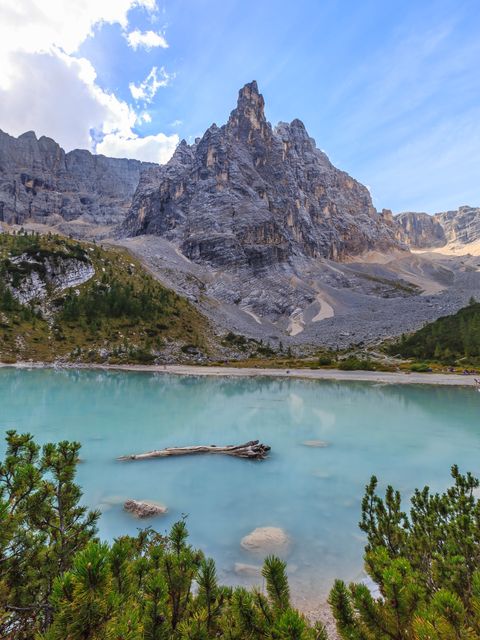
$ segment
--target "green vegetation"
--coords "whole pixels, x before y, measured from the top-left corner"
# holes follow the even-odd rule
[[[236,334],[230,331],[225,336],[222,341],[222,345],[229,347],[235,347],[241,350],[241,351],[245,351],[247,347],[249,342],[245,336],[238,334]]]
[[[266,558],[262,572],[266,586],[266,591],[224,587],[218,584],[214,561],[188,544],[188,534],[184,520],[175,523],[167,537],[148,529],[141,531],[137,537],[123,536],[109,545],[96,539],[96,524],[99,514],[78,506],[82,494],[74,481],[79,449],[78,443],[47,444],[41,451],[29,435],[19,435],[11,430],[7,435],[6,459],[0,465],[0,637],[18,640],[107,640],[204,640],[219,638],[234,640],[274,638],[281,640],[321,640],[326,638],[322,627],[310,625],[302,615],[291,607],[285,563],[273,556]]]
[[[409,336],[402,336],[401,340],[388,346],[389,353],[398,354],[404,357],[419,360],[431,360],[451,364],[460,359],[473,363],[480,363],[480,304],[472,299],[467,307],[460,310],[454,315],[442,317]]]
[[[377,369],[376,363],[369,359],[370,358],[361,359],[354,356],[350,356],[345,359],[340,361],[338,364],[338,368],[341,370],[351,371],[352,370],[363,370],[372,371]]]
[[[409,282],[401,280],[393,280],[357,271],[354,273],[359,277],[369,281],[377,283],[382,286],[377,287],[378,292],[382,294],[382,296],[387,298],[402,295],[406,297],[420,294],[421,290],[419,286]],[[384,289],[389,286],[390,291]]]
[[[185,520],[175,523],[166,537],[150,529],[141,530],[136,537],[122,536],[110,544],[100,542],[95,534],[99,513],[80,506],[81,491],[74,481],[80,445],[76,443],[47,444],[41,449],[30,436],[8,431],[6,457],[0,464],[0,637],[21,640],[214,640],[327,640],[322,625],[312,625],[291,606],[285,563],[272,555],[266,559],[262,570],[264,589],[230,588],[218,584],[214,561],[189,545]],[[378,480],[372,476],[363,500],[360,527],[366,536],[365,567],[377,590],[377,596],[364,584],[349,584],[337,579],[328,597],[340,636],[345,640],[480,640],[480,502],[477,498],[480,482],[470,474],[462,475],[455,465],[452,469],[453,485],[442,494],[432,494],[428,487],[414,492],[409,513],[403,511],[400,493],[389,486],[383,499],[377,492]]]
[[[475,495],[479,487],[479,481],[469,474],[461,475],[457,467],[452,467],[453,486],[442,494],[432,494],[427,487],[422,490],[416,490],[411,500],[410,515],[403,511],[399,492],[388,486],[384,500],[377,495],[377,479],[373,476],[363,499],[360,527],[367,536],[365,559],[366,570],[379,589],[379,597],[374,597],[365,584],[352,584],[348,587],[343,581],[336,581],[330,595],[330,601],[341,637],[347,640],[478,640],[480,636],[480,502]]]
[[[279,350],[275,352],[272,348],[267,346],[265,350],[261,348],[263,346],[258,343],[260,346],[257,350],[241,360],[224,361],[215,361],[211,363],[215,366],[227,365],[242,368],[301,369],[332,369],[355,370],[393,371],[397,367],[385,360],[374,359],[368,355],[348,355],[347,351],[341,353],[327,350],[320,351],[313,355],[302,357],[283,352]],[[221,341],[224,346],[226,341]],[[248,342],[256,342],[251,340]]]
[[[242,353],[246,353],[250,350],[250,358],[260,357],[269,358],[277,356],[279,354],[267,343],[266,345],[262,340],[258,340],[251,338],[247,338],[240,334],[236,334],[230,331],[226,334],[222,340],[222,345],[239,351]],[[282,351],[281,347],[278,351]]]
[[[423,373],[427,372],[431,372],[432,371],[431,367],[426,363],[418,362],[410,365],[410,370],[413,372],[419,372]]]
[[[16,235],[0,234],[0,361],[13,362],[17,360],[107,362],[113,363],[132,362],[148,363],[160,358],[167,347],[174,353],[182,354],[181,347],[186,344],[195,347],[196,353],[208,351],[206,337],[209,331],[206,321],[188,302],[164,287],[142,269],[138,262],[122,250],[101,248],[93,244],[81,243],[58,236],[20,233]],[[52,277],[52,272],[61,279],[78,266],[93,267],[94,275],[82,285],[62,289]],[[32,278],[43,286],[37,297],[21,305],[15,293],[32,283]]]

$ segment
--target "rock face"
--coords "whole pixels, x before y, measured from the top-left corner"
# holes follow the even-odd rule
[[[223,267],[263,267],[284,262],[293,256],[322,257],[338,260],[372,249],[387,250],[398,246],[391,222],[375,210],[367,189],[344,172],[335,168],[308,135],[302,122],[280,123],[274,130],[265,118],[263,97],[259,94],[256,81],[240,89],[237,107],[231,114],[227,124],[219,128],[214,123],[197,142],[190,146],[183,140],[167,165],[149,170],[142,174],[128,217],[121,230],[128,235],[151,234],[159,235],[174,243],[186,257],[193,261]]]
[[[406,212],[395,216],[395,222],[397,226],[396,236],[398,240],[413,248],[441,247],[452,243],[467,244],[480,240],[480,209],[468,206],[463,206],[456,210],[438,213],[431,216],[425,213]]]
[[[445,245],[446,242],[444,229],[440,223],[435,217],[425,213],[406,212],[396,216],[396,221],[398,225],[396,236],[399,240],[412,247],[416,248],[439,247]]]
[[[52,290],[59,292],[72,287],[78,286],[88,281],[95,273],[93,265],[87,260],[80,260],[73,258],[42,257],[36,258],[25,254],[10,259],[11,264],[17,269],[16,276],[13,280],[7,275],[6,279],[11,289],[13,296],[22,304],[26,304],[33,300],[44,300]]]
[[[468,206],[463,206],[456,210],[437,214],[439,220],[444,229],[447,243],[456,242],[460,244],[467,244],[480,239],[480,207],[475,208]]]
[[[139,501],[130,499],[125,502],[124,506],[124,510],[128,512],[141,519],[161,515],[167,513],[167,508],[161,505],[152,502],[146,501]]]
[[[54,223],[63,220],[69,221],[76,220],[104,225],[114,224],[123,220],[130,206],[142,170],[153,165],[135,160],[108,158],[101,155],[94,155],[85,150],[75,150],[67,153],[52,139],[45,137],[38,139],[33,131],[27,132],[17,138],[12,137],[0,130],[0,221],[21,224],[28,220],[43,223]]]

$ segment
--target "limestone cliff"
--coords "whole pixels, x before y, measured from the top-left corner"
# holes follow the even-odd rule
[[[430,215],[423,213],[405,212],[394,217],[397,227],[396,235],[398,239],[413,248],[419,248],[441,247],[452,244],[465,245],[478,241],[480,237],[480,207],[461,206],[458,210],[453,210]]]
[[[16,139],[0,130],[0,221],[22,224],[28,221],[52,224],[61,220],[78,220],[104,225],[114,224],[123,220],[130,205],[132,197],[138,183],[141,170],[152,165],[135,160],[109,158],[78,149],[67,153],[52,139],[45,137],[37,138],[34,132],[27,132]]]
[[[5,273],[5,284],[11,289],[13,297],[22,304],[27,304],[33,301],[42,301],[54,293],[58,293],[66,289],[78,286],[88,281],[95,273],[93,266],[89,260],[83,255],[81,259],[71,256],[46,255],[39,251],[21,254],[10,259],[10,270]]]
[[[447,243],[456,242],[462,244],[468,244],[480,239],[480,207],[461,206],[458,210],[449,211],[437,214],[437,218],[442,226],[444,230]]]
[[[121,230],[128,235],[153,234],[162,236],[175,244],[185,256],[194,261],[224,267],[250,267],[259,268],[286,261],[295,256],[340,260],[372,249],[385,251],[400,246],[394,235],[393,224],[374,209],[368,189],[345,173],[335,168],[324,153],[318,150],[299,119],[272,127],[265,117],[263,99],[254,81],[240,89],[237,108],[232,112],[226,125],[219,127],[214,124],[192,145],[182,142],[169,162],[164,166],[145,171],[141,176],[128,217]]]
[[[430,215],[426,213],[404,212],[395,217],[395,222],[397,223],[396,236],[400,241],[412,247],[421,249],[432,247],[440,247],[446,244],[445,233],[443,227],[435,216]]]

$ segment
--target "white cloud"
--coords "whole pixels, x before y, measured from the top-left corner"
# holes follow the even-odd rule
[[[2,129],[15,136],[32,129],[40,136],[45,135],[55,138],[66,150],[78,147],[94,149],[96,140],[102,140],[97,146],[99,152],[162,161],[168,159],[178,142],[177,137],[161,134],[140,138],[133,131],[134,124],[152,121],[148,112],[139,113],[113,93],[102,89],[97,83],[96,71],[89,60],[74,55],[80,46],[94,31],[95,26],[103,23],[118,24],[124,29],[128,29],[128,11],[137,6],[152,12],[156,10],[155,0],[78,0],[68,3],[63,0],[2,0],[0,4],[0,121]],[[160,86],[165,86],[172,77],[162,68],[158,73],[155,67],[142,85],[146,102],[151,100]]]
[[[169,46],[164,35],[150,30],[145,32],[135,29],[135,30],[126,34],[125,36],[128,42],[129,46],[136,50],[140,47],[148,49],[159,47],[164,49],[169,47]]]
[[[126,137],[116,134],[109,134],[105,136],[102,142],[97,145],[96,152],[113,157],[122,158],[127,157],[147,161],[165,164],[170,158],[179,142],[179,137],[175,134],[168,136],[160,132],[159,134],[142,137],[134,136]]]
[[[112,94],[102,91],[95,83],[95,71],[87,60],[74,58],[57,52],[40,54],[19,53],[11,57],[10,64],[15,67],[16,80],[6,89],[0,88],[0,120],[2,129],[13,135],[18,135],[27,130],[35,130],[38,135],[46,135],[53,138],[68,150],[76,147],[91,148],[90,130],[94,129],[107,133],[117,131],[126,136],[134,125],[137,117],[134,111],[124,102],[119,100]]]
[[[70,3],[63,0],[2,0],[0,7],[0,57],[5,53],[16,51],[35,53],[42,53],[50,51],[52,47],[57,47],[70,55],[77,51],[80,46],[93,32],[94,26],[103,23],[112,24],[117,23],[126,29],[128,25],[128,12],[135,7],[142,7],[153,12],[156,7],[155,0],[76,0]],[[10,71],[4,65],[0,65],[0,82],[6,78]]]
[[[168,74],[162,66],[159,70],[155,65],[144,80],[138,85],[132,82],[128,85],[132,96],[136,101],[143,101],[147,103],[151,103],[159,88],[168,86],[175,74]]]

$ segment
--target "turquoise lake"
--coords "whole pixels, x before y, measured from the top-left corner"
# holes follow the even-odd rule
[[[470,388],[269,379],[244,379],[180,377],[161,374],[68,370],[21,370],[0,368],[0,426],[2,434],[8,429],[32,432],[40,443],[69,439],[82,442],[78,479],[84,491],[84,504],[101,510],[100,535],[108,540],[125,533],[133,533],[144,524],[123,511],[122,502],[128,498],[155,500],[168,506],[169,514],[147,522],[162,532],[186,513],[192,543],[216,559],[220,579],[226,583],[259,583],[261,579],[236,574],[235,563],[260,565],[261,559],[239,547],[242,537],[261,525],[282,527],[293,540],[288,558],[292,587],[298,601],[324,596],[334,577],[361,579],[363,539],[357,526],[364,487],[373,473],[377,475],[382,488],[391,483],[408,497],[416,486],[427,484],[438,491],[448,486],[450,465],[457,463],[462,470],[480,474],[480,394]],[[222,456],[195,456],[124,463],[114,460],[119,455],[178,445],[239,443],[256,438],[273,447],[268,461],[254,462]],[[302,442],[318,439],[329,443],[324,449],[305,446]]]

